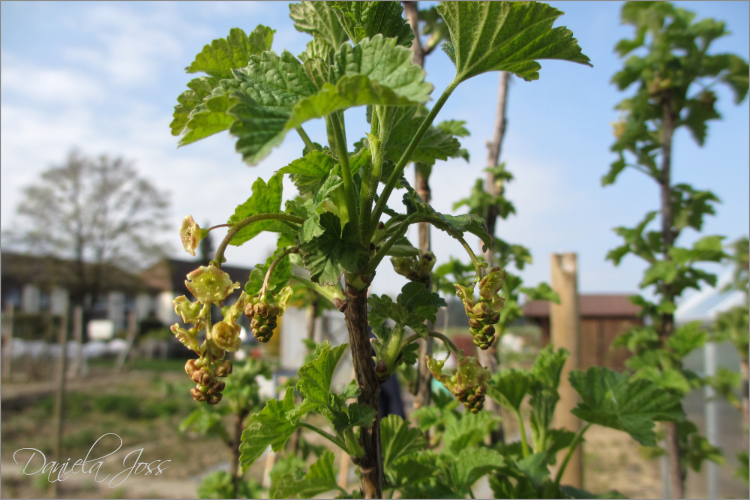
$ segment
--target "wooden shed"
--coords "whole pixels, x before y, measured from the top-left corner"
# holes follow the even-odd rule
[[[629,357],[629,352],[624,347],[613,351],[610,347],[614,338],[628,330],[632,325],[643,325],[643,320],[637,316],[641,309],[629,300],[629,295],[619,294],[579,294],[580,305],[581,345],[581,369],[586,369],[592,366],[605,366],[617,371],[621,371],[625,369],[624,361]],[[546,301],[533,301],[526,304],[523,308],[524,316],[541,327],[541,347],[546,346],[550,340],[550,303]]]

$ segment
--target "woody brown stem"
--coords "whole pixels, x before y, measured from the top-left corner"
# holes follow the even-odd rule
[[[663,246],[663,258],[671,261],[670,251],[674,243],[673,218],[671,200],[671,158],[672,140],[675,116],[671,108],[671,100],[666,96],[662,102],[663,113],[661,157],[661,175],[659,180],[660,188],[661,215]],[[680,462],[681,452],[678,437],[676,424],[672,422],[664,422],[665,442],[670,480],[671,496],[676,499],[684,498],[684,479]],[[674,314],[666,313],[661,315],[657,331],[665,348],[667,340],[672,334],[674,330]],[[674,293],[668,284],[662,282],[660,286],[663,300],[672,302],[675,298]]]
[[[247,416],[249,412],[248,410],[242,410],[235,415],[235,433],[234,438],[231,443],[232,452],[231,473],[232,480],[233,498],[238,498],[239,486],[242,476],[239,466],[240,458],[240,451],[241,437],[244,427],[244,420]]]
[[[379,407],[379,383],[377,379],[372,358],[367,319],[367,289],[359,292],[348,284],[346,293],[348,304],[344,314],[348,330],[356,381],[361,391],[358,400],[359,404],[368,406],[378,413]],[[382,458],[380,446],[379,414],[370,428],[361,427],[360,443],[365,452],[358,465],[361,473],[361,489],[363,498],[382,498]]]

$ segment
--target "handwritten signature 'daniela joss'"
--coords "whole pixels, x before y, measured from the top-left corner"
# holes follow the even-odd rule
[[[123,446],[122,438],[114,433],[106,433],[96,440],[89,450],[85,458],[76,460],[71,466],[71,457],[63,462],[61,458],[59,462],[51,461],[47,463],[47,458],[40,450],[33,448],[21,448],[14,453],[13,458],[16,464],[20,464],[28,453],[28,458],[21,475],[47,474],[49,482],[63,481],[77,474],[93,474],[94,481],[101,483],[107,480],[112,474],[101,470],[104,465],[105,459],[117,453]],[[123,484],[132,475],[161,475],[168,467],[164,466],[172,460],[166,460],[140,461],[145,448],[131,450],[124,458],[122,462],[124,469],[109,480],[108,486],[112,489]],[[88,458],[92,455],[95,455],[94,450],[102,439],[109,436],[113,436],[105,441],[108,443],[113,440],[113,444],[119,443],[118,447],[111,452],[96,458]],[[104,476],[99,478],[100,473]]]

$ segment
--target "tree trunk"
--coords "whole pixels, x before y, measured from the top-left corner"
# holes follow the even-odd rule
[[[488,148],[487,167],[490,168],[497,166],[499,162],[502,144],[507,124],[507,101],[508,89],[510,78],[510,73],[506,72],[500,72],[497,109],[492,141],[487,143]],[[502,186],[497,184],[494,175],[488,171],[485,183],[485,189],[487,193],[493,196],[497,196],[502,194]],[[486,218],[488,229],[488,233],[494,238],[498,213],[497,205],[489,206],[489,212]],[[494,255],[491,248],[485,253],[485,257],[491,268],[494,263]]]
[[[749,419],[750,412],[749,389],[748,376],[750,371],[747,358],[743,358],[741,362],[741,369],[743,381],[742,386],[742,400],[743,424],[746,441],[750,430],[750,417]]]
[[[507,122],[506,115],[506,107],[510,73],[501,71],[499,81],[497,109],[492,141],[487,143],[488,148],[487,167],[491,168],[498,165]],[[479,362],[494,374],[498,367],[497,352],[498,334],[491,348],[486,351],[479,350]],[[494,240],[499,208],[495,205],[491,205],[488,209],[486,220],[488,232]],[[485,183],[485,191],[492,196],[502,195],[502,185],[498,185],[494,176],[491,172],[487,172]],[[501,425],[489,435],[490,444],[504,442],[504,431]],[[486,410],[500,415],[500,406],[491,399],[486,399],[485,404]],[[494,252],[492,248],[488,248],[484,255],[490,268],[494,266]]]
[[[232,479],[233,498],[238,498],[239,489],[239,485],[242,479],[242,474],[239,466],[241,451],[240,453],[241,436],[244,429],[244,421],[249,413],[246,409],[235,415],[235,434],[231,444],[232,452],[232,459],[230,472]]]
[[[671,109],[671,102],[669,98],[665,98],[662,103],[663,111],[663,134],[661,151],[662,157],[660,187],[660,204],[663,246],[663,256],[665,260],[671,260],[669,253],[674,244],[673,218],[671,202],[671,160],[672,138],[674,130],[674,115]],[[671,493],[672,498],[679,499],[684,498],[684,480],[680,460],[681,452],[677,432],[677,425],[672,422],[664,422],[666,452],[668,458]],[[674,314],[661,314],[658,333],[664,345],[674,330]],[[666,284],[661,284],[662,298],[669,301],[674,301],[674,294],[670,286]]]
[[[53,450],[54,462],[60,465],[62,457],[62,443],[65,384],[67,353],[67,339],[68,327],[67,314],[64,313],[61,318],[58,342],[60,349],[60,355],[57,366],[56,380],[57,384],[55,397],[54,414],[53,418],[54,426],[54,433]],[[58,481],[51,482],[49,491],[52,498],[56,498],[58,493]]]
[[[372,357],[367,318],[367,289],[359,292],[347,285],[347,306],[345,312],[345,318],[348,329],[356,382],[361,390],[358,400],[358,404],[367,405],[378,413],[379,407],[379,384],[375,374]],[[371,428],[361,428],[360,443],[364,450],[364,456],[360,459],[358,464],[361,475],[361,489],[363,498],[382,498],[382,458],[380,444],[379,414]]]

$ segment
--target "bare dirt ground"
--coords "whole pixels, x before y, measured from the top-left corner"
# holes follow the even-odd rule
[[[60,484],[58,498],[195,498],[201,477],[214,470],[228,470],[230,453],[218,438],[187,435],[178,431],[179,424],[195,406],[188,393],[190,384],[183,373],[134,371],[118,376],[103,371],[89,375],[89,379],[70,383],[64,443],[65,459],[83,459],[91,446],[98,437],[109,432],[117,433],[123,440],[123,448],[106,459],[99,475],[77,474]],[[52,438],[50,384],[2,384],[2,447],[0,451],[2,498],[36,498],[47,496],[48,480],[43,474],[23,475],[22,471],[29,454],[17,454],[18,464],[13,461],[14,451],[26,447],[36,448],[49,457]],[[630,498],[661,498],[662,490],[658,459],[647,459],[641,446],[624,433],[595,426],[587,432],[584,450],[584,488],[595,493],[603,493],[613,489]],[[113,481],[113,477],[133,464],[134,454],[126,459],[127,452],[143,448],[141,461],[171,460],[162,475],[131,474],[125,481],[117,484],[126,474]],[[722,498],[747,498],[747,486],[732,476],[737,460],[728,453],[728,465],[720,469]],[[690,473],[687,492],[689,498],[705,497],[705,467],[702,474]],[[260,458],[246,475],[262,482],[266,458]],[[515,419],[505,421],[505,433],[511,441],[519,434]],[[478,498],[493,494],[484,480],[474,488]],[[722,440],[737,441],[737,434],[732,432],[734,422],[726,421],[727,431],[722,434]],[[349,466],[348,489],[354,490],[358,483],[354,466]],[[305,431],[304,438],[314,444],[328,444],[321,436]],[[121,402],[111,408],[103,406],[104,395]],[[336,455],[336,467],[340,465],[342,457],[340,450],[332,450]],[[41,466],[37,456],[36,466],[29,466],[29,471],[36,471]],[[690,411],[699,403],[690,401],[685,407]],[[738,445],[735,441],[727,451],[733,452]],[[407,395],[404,406],[411,407],[411,400]],[[122,400],[138,407],[132,411]],[[325,427],[321,418],[312,423]],[[109,451],[117,447],[110,440]]]

